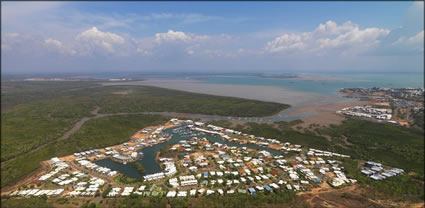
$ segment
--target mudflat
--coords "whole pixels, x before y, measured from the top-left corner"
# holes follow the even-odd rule
[[[294,106],[311,102],[313,103],[330,98],[330,96],[326,96],[314,93],[302,92],[290,90],[282,87],[267,86],[249,85],[218,84],[205,83],[196,80],[172,79],[149,79],[145,81],[123,82],[115,82],[101,83],[104,85],[147,85],[190,92],[224,96],[226,96],[274,102],[288,104]]]

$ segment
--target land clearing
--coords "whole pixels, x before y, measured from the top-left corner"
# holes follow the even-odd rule
[[[314,188],[308,192],[301,192],[297,194],[305,200],[313,207],[351,207],[355,208],[360,207],[388,207],[386,206],[370,200],[360,195],[361,191],[362,192],[358,185],[353,185],[338,189],[334,189],[326,183],[322,183],[318,188]]]

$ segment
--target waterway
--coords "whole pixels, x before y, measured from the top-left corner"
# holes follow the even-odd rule
[[[159,151],[163,148],[173,144],[176,144],[183,140],[187,140],[195,136],[199,138],[206,138],[212,143],[218,142],[219,143],[228,145],[226,146],[246,147],[251,149],[264,150],[269,152],[273,155],[278,155],[282,154],[281,152],[267,147],[264,147],[249,143],[245,144],[233,143],[215,136],[207,134],[200,134],[200,132],[194,131],[190,132],[186,130],[179,133],[173,133],[173,129],[181,129],[186,128],[183,126],[181,127],[176,127],[165,130],[164,132],[168,133],[173,136],[169,141],[144,148],[139,151],[143,153],[143,157],[137,161],[142,164],[146,171],[145,174],[151,174],[161,172],[162,170],[156,160],[156,156]],[[129,164],[125,164],[119,163],[108,158],[106,159],[94,161],[97,165],[109,168],[117,171],[129,177],[134,178],[138,178],[144,176],[138,172],[136,168]]]

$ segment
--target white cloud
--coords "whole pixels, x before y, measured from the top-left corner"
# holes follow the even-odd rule
[[[291,49],[301,49],[305,47],[305,43],[304,45],[303,40],[304,39],[301,35],[291,34],[285,34],[281,36],[276,38],[272,41],[267,43],[266,50],[270,51],[271,52],[277,52],[286,50]]]
[[[396,41],[393,43],[391,44],[394,45],[405,45],[403,44],[410,45],[414,45],[419,44],[424,41],[424,31],[422,31],[417,34],[408,38],[404,37],[406,36],[401,37]]]
[[[342,48],[345,50],[355,50],[352,52],[358,52],[366,50],[370,47],[372,47],[379,43],[379,39],[384,37],[390,33],[389,29],[373,28],[360,29],[359,26],[348,21],[341,25],[337,25],[334,21],[328,21],[324,24],[320,24],[315,30],[311,32],[284,34],[267,43],[264,50],[271,53],[284,51],[313,52],[327,52],[326,49],[331,49]]]
[[[187,34],[183,32],[170,30],[166,33],[156,33],[155,35],[155,39],[158,44],[160,44],[166,42],[189,42],[203,40],[208,39],[208,36],[203,36],[192,34]]]
[[[329,20],[324,24],[319,24],[319,26],[315,29],[313,33],[316,35],[337,35],[354,30],[356,28],[358,28],[358,26],[354,24],[350,21],[348,21],[343,24],[339,26],[334,22]]]
[[[407,37],[403,36],[399,38],[399,39],[392,43],[392,46],[398,46],[403,48],[407,50],[410,50],[422,52],[424,51],[424,31],[422,31],[411,37]]]
[[[32,39],[31,37],[23,35],[19,33],[1,33],[2,39],[1,38],[2,49],[15,49],[21,47],[23,47],[22,46],[24,42]]]
[[[95,50],[100,48],[101,49],[105,50],[110,53],[116,52],[115,51],[115,46],[117,46],[125,44],[125,39],[119,35],[114,33],[107,32],[103,32],[94,27],[91,28],[77,35],[76,40],[82,42],[86,49],[93,49]]]
[[[155,34],[156,41],[159,43],[166,41],[177,41],[181,40],[182,41],[187,42],[191,40],[191,37],[187,35],[183,32],[176,31],[170,30],[166,33],[159,33]]]
[[[320,48],[335,48],[343,46],[354,47],[358,47],[360,46],[365,47],[369,47],[375,44],[379,43],[379,38],[384,37],[389,34],[390,31],[386,29],[374,28],[368,28],[361,31],[357,26],[350,31],[344,33],[333,39],[331,38],[324,38],[318,40],[320,44]]]
[[[49,38],[44,41],[45,46],[52,49],[57,51],[63,54],[68,54],[75,55],[77,52],[69,47],[65,46],[61,41],[50,38]]]

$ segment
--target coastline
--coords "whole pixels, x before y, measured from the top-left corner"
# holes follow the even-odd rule
[[[245,85],[229,84],[219,84],[205,83],[199,80],[185,79],[148,79],[144,81],[140,81],[116,83],[100,83],[104,86],[119,85],[130,85],[151,86],[204,94],[234,97],[279,103],[288,104],[292,106],[277,115],[278,116],[289,117],[302,119],[305,122],[300,126],[305,126],[314,123],[327,126],[331,124],[339,124],[346,118],[335,113],[342,108],[351,106],[368,104],[366,102],[355,99],[347,99],[339,95],[335,96],[331,96],[314,93],[296,91],[276,86]],[[247,122],[250,120],[244,120]]]
[[[331,97],[314,93],[303,92],[295,91],[280,87],[274,86],[262,86],[227,84],[216,84],[206,83],[196,80],[174,79],[148,79],[145,81],[140,81],[120,83],[102,83],[103,86],[120,85],[143,85],[159,87],[190,92],[207,94],[221,96],[226,96],[265,101],[287,104],[294,106],[311,102],[316,102]]]

